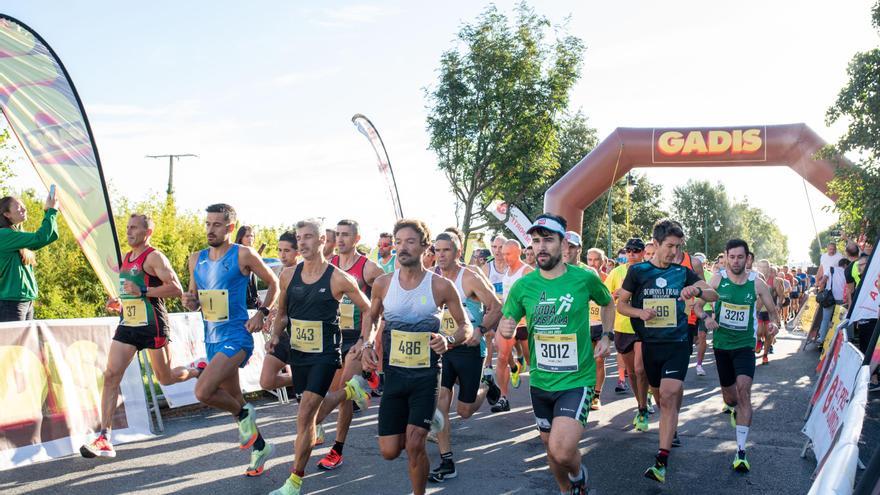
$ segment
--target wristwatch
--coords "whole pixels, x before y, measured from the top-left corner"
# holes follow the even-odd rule
[[[480,324],[477,328],[482,335],[486,334],[489,330],[485,327],[481,325]]]
[[[264,317],[268,316],[270,313],[270,311],[268,307],[263,306],[259,308],[256,310],[263,314]]]
[[[455,345],[456,341],[455,342],[455,337],[452,335],[446,335],[445,338],[448,344],[451,345]]]
[[[603,331],[602,336],[609,338],[609,340],[613,339],[614,337],[614,332],[604,332]]]

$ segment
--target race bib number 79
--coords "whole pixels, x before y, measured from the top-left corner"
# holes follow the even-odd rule
[[[558,334],[558,335],[535,333],[534,338],[537,367],[541,370],[551,372],[570,372],[578,370],[578,363],[577,334]]]

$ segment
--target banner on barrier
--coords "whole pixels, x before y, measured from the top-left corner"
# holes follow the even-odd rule
[[[72,320],[46,320],[0,323],[0,403],[5,406],[0,408],[0,469],[10,469],[35,462],[71,455],[99,428],[103,374],[113,333],[118,323],[118,318],[92,318]],[[139,365],[135,359],[126,369],[120,388],[120,403],[112,422],[115,443],[125,443],[150,436],[150,419]]]
[[[171,367],[188,366],[195,361],[206,358],[206,350],[204,342],[204,325],[200,312],[191,313],[169,313]],[[265,347],[266,339],[260,331],[252,334],[254,341],[254,350],[245,367],[239,370],[240,385],[244,393],[263,390],[259,383],[259,379],[265,356]],[[163,394],[170,408],[174,408],[199,403],[194,394],[196,379],[166,386],[160,385]]]
[[[489,211],[500,221],[505,222],[505,218],[507,217],[505,225],[509,230],[515,234],[518,240],[522,243],[524,247],[531,245],[531,237],[526,233],[532,223],[522,211],[514,205],[497,200],[489,204]]]
[[[830,361],[824,377],[824,383],[821,387],[817,387],[818,398],[802,431],[812,441],[812,447],[818,461],[818,467],[822,465],[843,423],[843,414],[851,398],[856,377],[860,369],[863,357],[860,351],[850,343],[843,343],[836,351],[829,354]]]

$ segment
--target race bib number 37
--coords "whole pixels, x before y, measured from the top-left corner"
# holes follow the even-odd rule
[[[578,370],[578,359],[577,338],[577,334],[555,335],[535,333],[534,338],[537,366],[540,370],[552,372],[570,372]]]
[[[675,327],[677,324],[677,304],[676,299],[670,298],[661,298],[657,299],[644,299],[643,306],[646,309],[652,309],[656,312],[656,316],[650,320],[644,322],[645,328],[664,328]]]
[[[228,302],[228,291],[224,290],[198,290],[203,318],[207,321],[212,322],[223,322],[228,321],[229,317]]]
[[[122,299],[122,321],[123,325],[131,327],[137,327],[146,326],[148,322],[146,312],[146,305],[143,299]]]
[[[427,332],[409,332],[397,330],[391,330],[391,347],[390,352],[389,365],[404,368],[428,368],[430,365],[430,352],[429,343],[431,334]]]
[[[719,317],[719,324],[724,327],[733,330],[742,331],[747,330],[749,317],[750,305],[739,305],[722,302]]]
[[[323,327],[321,321],[308,321],[291,319],[291,348],[298,351],[306,353],[323,353]]]

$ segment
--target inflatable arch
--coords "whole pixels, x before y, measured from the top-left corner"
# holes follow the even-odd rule
[[[832,161],[814,159],[815,152],[827,144],[815,132],[803,123],[795,124],[707,128],[618,128],[545,192],[544,210],[565,217],[569,230],[580,231],[583,223],[583,210],[599,197],[616,181],[633,168],[763,166],[787,165],[820,191],[827,195],[827,183],[833,178],[836,167],[849,164],[845,159]]]

